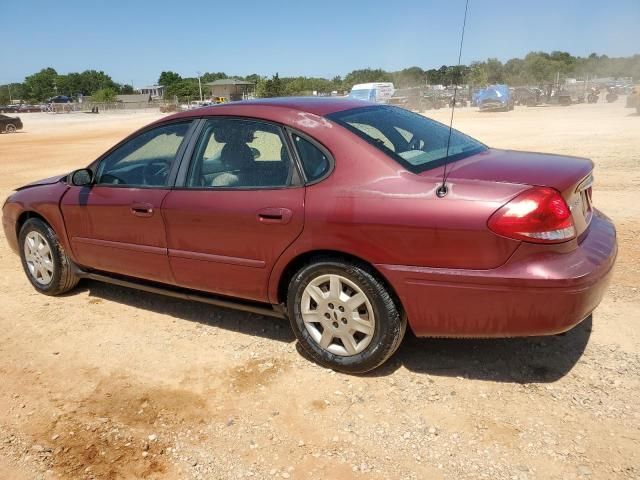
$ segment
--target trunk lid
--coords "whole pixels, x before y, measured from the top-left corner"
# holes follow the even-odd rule
[[[541,153],[488,149],[488,150],[447,165],[447,179],[455,183],[456,180],[474,180],[552,187],[560,192],[571,210],[578,237],[585,232],[591,220],[592,214],[592,177],[593,161],[584,158]]]

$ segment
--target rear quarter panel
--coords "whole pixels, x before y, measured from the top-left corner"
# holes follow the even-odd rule
[[[335,158],[335,167],[330,176],[320,183],[307,187],[305,202],[305,225],[302,234],[283,254],[275,266],[270,280],[269,297],[272,302],[277,302],[279,279],[287,265],[300,254],[320,250],[331,250],[350,254],[373,264],[390,264],[449,268],[490,269],[502,265],[513,254],[520,242],[498,236],[488,230],[486,223],[490,215],[510,199],[528,187],[521,185],[471,180],[462,180],[451,183],[450,192],[445,198],[439,198],[434,194],[442,179],[442,168],[436,168],[427,174],[415,175],[405,170],[381,152],[341,127],[333,125],[306,132],[325,145]]]

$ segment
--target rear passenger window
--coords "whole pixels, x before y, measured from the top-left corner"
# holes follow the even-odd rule
[[[274,125],[257,121],[241,119],[216,118],[207,120],[195,150],[187,180],[187,186],[197,188],[274,188],[288,186],[291,178],[291,162],[281,134],[280,128]]]
[[[330,165],[329,159],[327,157],[319,148],[309,141],[297,135],[293,134],[293,139],[300,159],[302,163],[303,168],[307,181],[313,181],[318,179],[325,175],[329,171]]]

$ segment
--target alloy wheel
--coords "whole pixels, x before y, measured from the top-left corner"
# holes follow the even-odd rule
[[[340,275],[334,274],[326,274],[317,277],[310,282],[304,290],[301,300],[301,315],[307,331],[311,337],[320,347],[329,352],[341,356],[352,356],[363,352],[371,342],[375,331],[375,318],[371,303],[363,291],[352,281]]]
[[[24,244],[24,254],[29,273],[34,280],[39,284],[44,286],[49,284],[53,278],[54,268],[54,263],[51,248],[49,244],[42,234],[36,231],[31,231],[26,236]]]

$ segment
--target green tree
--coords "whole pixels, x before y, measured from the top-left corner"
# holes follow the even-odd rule
[[[256,88],[256,96],[265,98],[272,97],[279,97],[285,95],[285,86],[280,78],[278,72],[270,79],[261,79]]]
[[[229,78],[227,74],[223,72],[207,72],[202,75],[201,76],[201,82],[203,83],[207,83],[212,82],[216,80]]]
[[[103,89],[99,89],[94,92],[91,97],[92,102],[99,103],[110,103],[115,102],[118,93],[115,89],[111,88],[105,88]]]
[[[56,80],[58,76],[56,70],[50,67],[49,67],[39,71],[39,72],[25,78],[25,92],[27,100],[35,102],[42,102],[51,97],[56,95]]]
[[[381,69],[372,69],[368,68],[366,69],[354,70],[346,75],[343,82],[344,89],[350,90],[354,84],[377,82],[390,82],[393,80],[391,74]]]
[[[158,80],[158,84],[167,87],[179,82],[182,80],[182,77],[178,74],[172,71],[162,71],[160,75]]]
[[[199,100],[199,89],[198,80],[194,78],[186,78],[170,85],[165,88],[165,98],[170,99],[177,97],[179,101],[189,101],[198,98]]]
[[[394,85],[397,88],[404,88],[424,85],[427,77],[425,71],[419,67],[415,66],[391,73]]]
[[[1,85],[0,88],[0,105],[6,105],[10,103],[9,86],[7,85]]]
[[[503,64],[498,59],[494,58],[488,58],[486,64],[487,80],[489,84],[500,84],[504,83],[504,77]]]
[[[488,76],[486,66],[486,64],[481,62],[473,62],[470,67],[466,79],[467,83],[473,86],[484,86],[488,84]]]

